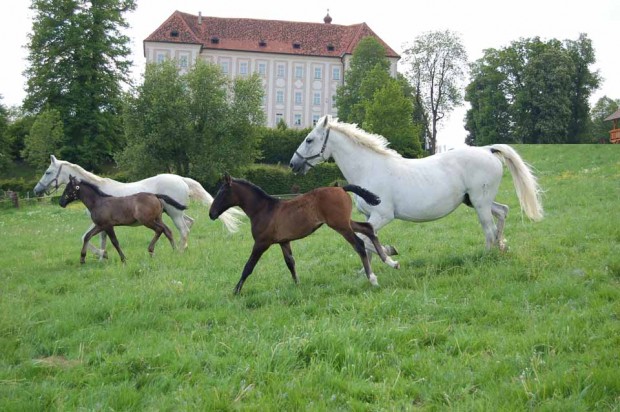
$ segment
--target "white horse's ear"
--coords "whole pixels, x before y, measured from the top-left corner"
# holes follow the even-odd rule
[[[51,161],[52,163],[56,163],[57,161],[57,160],[53,154],[51,156],[50,154]]]
[[[325,115],[327,116],[324,116],[324,119],[322,127],[325,128],[328,126],[329,119],[329,115]]]

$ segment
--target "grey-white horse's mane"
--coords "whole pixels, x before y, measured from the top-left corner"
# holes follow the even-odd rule
[[[380,154],[395,157],[403,157],[398,152],[388,147],[389,141],[381,135],[369,133],[358,127],[357,124],[339,122],[337,118],[333,118],[329,115],[328,120],[328,127],[340,132],[357,144],[364,146]]]

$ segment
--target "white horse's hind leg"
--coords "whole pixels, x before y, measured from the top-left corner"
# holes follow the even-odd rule
[[[497,233],[497,229],[493,218],[491,205],[485,205],[481,207],[475,207],[478,217],[485,235],[486,241],[486,246],[487,250],[496,244],[497,239],[496,237]]]
[[[185,250],[188,245],[188,238],[190,229],[186,223],[186,217],[182,211],[174,208],[171,206],[166,206],[166,210],[168,214],[179,231],[180,235],[179,250]]]
[[[183,217],[188,228],[190,230],[194,223],[194,219],[189,216],[185,214],[183,214]]]
[[[497,219],[497,226],[496,239],[498,246],[501,251],[505,251],[507,247],[506,242],[503,236],[504,227],[506,218],[509,210],[508,206],[497,202],[493,202],[492,207],[492,213]]]

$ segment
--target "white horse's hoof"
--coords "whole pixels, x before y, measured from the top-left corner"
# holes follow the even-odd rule
[[[378,287],[379,286],[377,278],[375,274],[374,273],[370,275],[369,278],[368,278],[372,286]]]

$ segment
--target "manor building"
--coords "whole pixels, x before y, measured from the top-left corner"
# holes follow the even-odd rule
[[[342,85],[354,50],[360,40],[367,36],[373,36],[385,47],[386,56],[390,62],[390,74],[395,77],[400,56],[373,32],[366,23],[347,25],[331,24],[332,18],[327,13],[323,23],[292,22],[288,21],[209,17],[176,11],[143,41],[146,62],[161,62],[168,59],[175,59],[181,72],[187,71],[193,62],[200,59],[219,65],[223,72],[230,77],[247,76],[255,72],[261,77],[265,92],[263,103],[267,126],[274,127],[282,119],[290,126],[301,128],[313,126],[320,117],[326,114],[336,115],[335,98],[337,88]]]

